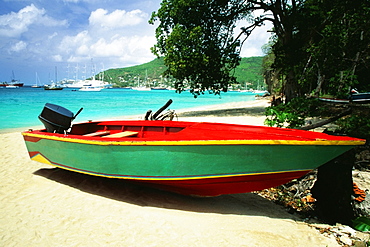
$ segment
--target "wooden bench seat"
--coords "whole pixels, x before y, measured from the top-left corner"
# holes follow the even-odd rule
[[[109,135],[102,136],[102,138],[113,138],[128,137],[134,136],[138,134],[140,132],[130,131],[124,131],[122,132],[121,132]]]
[[[99,131],[95,132],[83,135],[84,136],[91,137],[102,136],[110,134],[110,131]]]

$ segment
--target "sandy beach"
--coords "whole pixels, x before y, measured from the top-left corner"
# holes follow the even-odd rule
[[[1,187],[0,192],[0,246],[151,246],[282,246],[339,246],[333,236],[325,236],[283,208],[255,194],[248,193],[207,198],[198,198],[183,196],[144,187],[122,180],[107,179],[75,173],[59,169],[30,160],[20,132],[0,134],[0,139],[2,144],[0,160]],[[268,100],[256,100],[256,101],[217,106],[197,112],[185,110],[178,112],[179,120],[221,122],[259,125],[263,125],[264,115],[260,110],[268,104]]]

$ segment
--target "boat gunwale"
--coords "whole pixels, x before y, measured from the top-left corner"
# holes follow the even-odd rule
[[[31,130],[22,132],[22,135],[32,137],[38,139],[45,139],[65,142],[106,146],[160,146],[203,145],[320,145],[318,146],[329,145],[353,146],[366,144],[366,140],[344,136],[334,136],[316,132],[310,132],[311,137],[307,135],[309,131],[262,126],[232,124],[226,123],[200,122],[174,121],[158,121],[136,120],[110,120],[106,121],[93,121],[78,123],[73,125],[71,131],[75,128],[80,129],[77,133],[70,133],[62,134],[45,132],[45,130]],[[143,132],[143,128],[163,127],[165,132],[167,128],[183,128],[181,131],[173,132],[168,135],[164,135],[144,137],[139,133],[139,137],[133,137],[129,136],[119,138],[106,136],[106,138],[84,136],[80,131],[89,125],[97,127],[104,127],[104,129],[96,128],[99,132],[110,126],[121,126],[120,130],[115,129],[116,132],[127,131],[122,127],[139,127],[142,129],[138,132]],[[247,138],[240,138],[241,135],[247,133]],[[202,135],[209,131],[210,135]],[[257,137],[250,137],[254,134]]]
[[[120,138],[111,138],[99,139],[95,137],[85,137],[78,135],[71,135],[55,134],[51,135],[43,134],[37,134],[25,131],[21,135],[26,136],[43,139],[58,141],[74,143],[87,144],[105,146],[112,146],[110,145],[119,146],[172,146],[195,145],[199,146],[208,145],[316,145],[320,146],[331,145],[350,146],[363,145],[366,141],[361,139],[345,140],[323,140],[321,139],[309,141],[305,140],[262,140],[254,139],[216,140],[176,140],[151,140],[148,138],[140,138],[140,139],[128,137]]]

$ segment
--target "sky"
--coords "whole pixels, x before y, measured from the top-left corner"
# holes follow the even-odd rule
[[[87,78],[101,71],[112,68],[123,68],[148,62],[156,58],[149,50],[156,43],[155,34],[155,26],[148,23],[152,12],[159,9],[161,0],[37,0],[30,1],[25,0],[0,0],[0,82],[15,79],[22,81],[27,85],[33,85],[37,80],[46,85],[50,80],[69,78],[74,79],[82,79]],[[268,42],[270,35],[267,31],[271,27],[267,25],[254,31],[245,43],[241,53],[241,57],[260,56],[264,55],[260,47]],[[238,31],[246,23],[239,23],[236,31]]]

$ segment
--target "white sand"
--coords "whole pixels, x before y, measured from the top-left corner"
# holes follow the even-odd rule
[[[265,199],[253,194],[226,195],[212,198],[193,198],[142,187],[125,182],[84,175],[53,168],[29,159],[26,148],[20,133],[0,134],[1,145],[0,168],[1,183],[0,192],[0,246],[143,246],[287,246],[338,246],[333,237],[326,237],[280,207]],[[205,119],[179,119],[182,120],[245,123],[246,119],[256,124],[262,124],[264,118],[241,117],[219,118],[214,117]]]

